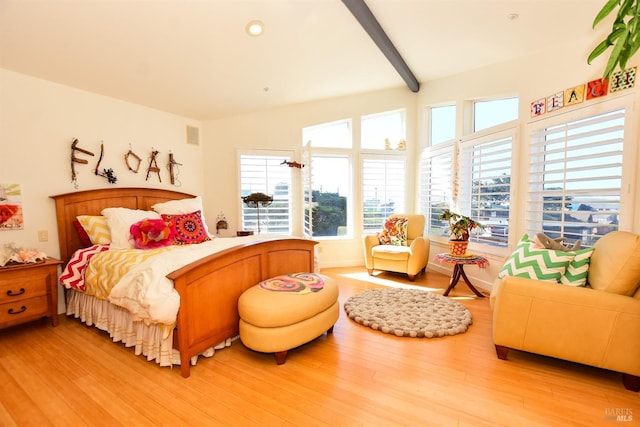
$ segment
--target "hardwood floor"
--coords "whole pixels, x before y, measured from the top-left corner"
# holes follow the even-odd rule
[[[181,377],[179,369],[161,368],[111,340],[106,334],[63,316],[55,329],[45,320],[0,330],[0,426],[71,426],[158,425],[286,426],[615,426],[618,413],[627,417],[621,425],[640,425],[640,394],[625,390],[617,373],[512,350],[507,361],[497,359],[491,337],[491,316],[488,298],[477,298],[461,282],[450,295],[470,309],[474,322],[465,334],[435,339],[401,338],[377,332],[350,321],[342,311],[333,333],[289,352],[286,364],[277,366],[272,355],[248,351],[239,340],[208,359],[200,359],[187,380]],[[430,270],[411,283],[402,275],[383,273],[371,279],[362,268],[334,268],[321,271],[339,281],[341,303],[357,292],[383,286],[417,286],[442,294],[449,278]]]

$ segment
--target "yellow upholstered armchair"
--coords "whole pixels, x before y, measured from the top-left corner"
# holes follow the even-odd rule
[[[373,270],[381,270],[402,273],[406,273],[411,281],[415,280],[416,275],[425,270],[428,261],[430,242],[428,238],[424,236],[425,219],[424,215],[414,214],[393,214],[385,222],[385,226],[380,233],[373,235],[364,235],[363,241],[365,265],[369,275],[373,275]],[[406,236],[401,235],[406,231]]]

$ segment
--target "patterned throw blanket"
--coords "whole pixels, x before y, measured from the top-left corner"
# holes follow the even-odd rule
[[[321,276],[313,273],[294,273],[292,274],[281,275],[262,281],[257,285],[262,289],[273,291],[296,292],[301,293],[301,294],[320,291],[324,287],[324,282]]]
[[[94,245],[87,248],[81,249],[75,252],[70,260],[65,267],[59,279],[60,283],[68,289],[75,289],[83,292],[86,290],[85,281],[85,271],[91,259],[98,253],[109,250],[109,246],[99,245]]]

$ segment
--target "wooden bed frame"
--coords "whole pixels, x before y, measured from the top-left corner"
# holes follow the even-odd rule
[[[190,358],[239,333],[239,317],[237,307],[238,298],[245,290],[261,281],[280,274],[314,271],[314,251],[315,241],[291,238],[275,240],[255,241],[239,245],[204,258],[171,273],[167,277],[174,282],[174,286],[180,296],[180,304],[174,334],[174,346],[180,353],[181,373],[186,379],[190,374]],[[55,202],[60,252],[61,258],[66,264],[75,251],[83,247],[73,223],[77,215],[99,215],[103,208],[111,207],[150,210],[152,205],[162,202],[194,197],[189,194],[170,190],[143,188],[112,188],[81,191],[53,196]]]

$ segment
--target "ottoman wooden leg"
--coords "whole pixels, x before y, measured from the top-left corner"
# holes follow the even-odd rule
[[[284,350],[286,351],[275,352],[274,355],[277,365],[281,365],[285,363],[287,356],[288,350]]]

